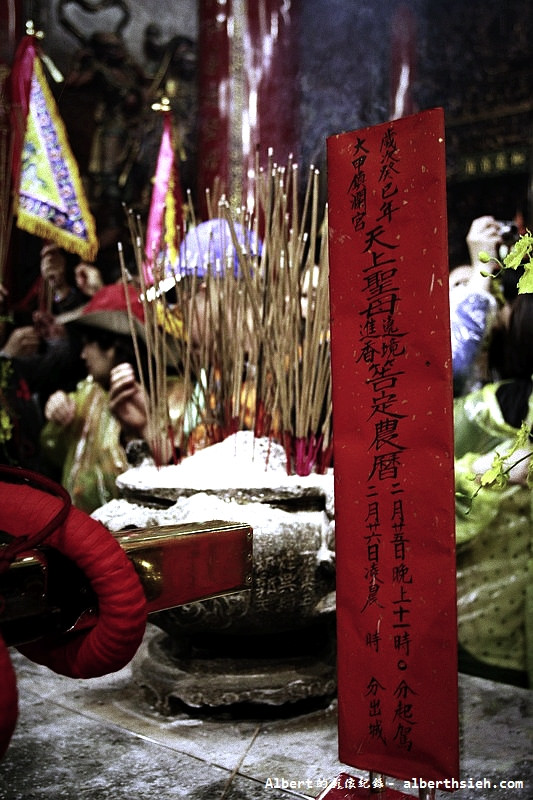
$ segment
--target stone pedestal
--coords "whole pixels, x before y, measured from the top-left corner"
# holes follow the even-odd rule
[[[132,665],[135,682],[144,689],[156,709],[162,714],[171,714],[183,706],[193,710],[210,709],[217,712],[223,707],[231,707],[233,714],[254,707],[256,713],[264,706],[291,706],[295,711],[312,705],[321,699],[331,699],[336,692],[334,635],[330,624],[319,624],[283,635],[224,636],[215,634],[190,636],[182,633],[170,636],[161,631],[139,650]]]
[[[150,620],[164,632],[140,652],[133,663],[136,679],[152,693],[159,708],[166,711],[175,699],[193,707],[214,707],[246,703],[276,705],[332,696],[336,688],[334,621],[335,615],[335,580],[333,475],[286,476],[283,448],[242,432],[183,461],[180,465],[158,469],[147,463],[120,476],[118,483],[124,498],[109,503],[93,514],[111,530],[212,520],[247,523],[253,527],[253,582],[250,590],[174,608],[153,615]]]

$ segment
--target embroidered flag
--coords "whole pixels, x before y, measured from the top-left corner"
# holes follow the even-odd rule
[[[11,77],[12,122],[15,133],[13,176],[15,189],[14,210],[17,217],[17,227],[41,238],[51,240],[69,252],[78,254],[83,260],[94,261],[98,248],[95,223],[85,195],[78,167],[70,147],[66,130],[44,73],[33,36],[25,36],[20,44],[14,62]]]
[[[148,284],[152,284],[154,280],[154,265],[163,252],[164,262],[172,272],[176,266],[179,249],[180,232],[183,220],[182,209],[183,203],[175,154],[174,133],[170,111],[164,113],[164,123],[153,188],[147,226],[145,249],[147,263],[145,267],[145,279]]]

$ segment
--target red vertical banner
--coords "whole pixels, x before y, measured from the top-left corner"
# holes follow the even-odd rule
[[[345,764],[402,779],[418,777],[428,780],[459,778],[452,377],[449,328],[445,150],[443,112],[439,108],[377,126],[328,138],[329,232],[337,572],[339,719],[339,758]]]

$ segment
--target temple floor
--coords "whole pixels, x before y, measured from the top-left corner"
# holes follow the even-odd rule
[[[153,708],[144,692],[132,682],[130,666],[107,677],[85,681],[61,677],[13,652],[12,657],[17,674],[19,695],[19,721],[9,748],[0,765],[0,800],[174,800],[181,797],[196,800],[268,800],[317,797],[342,771],[364,779],[368,775],[338,762],[336,700],[330,699],[320,707],[236,717],[228,711],[221,714],[195,714],[186,709],[165,717]],[[469,785],[451,794],[437,791],[437,797],[452,797],[456,800],[494,800],[533,797],[532,691],[460,674],[461,776]],[[390,786],[417,797],[417,789],[404,789],[403,782],[391,781]],[[475,787],[478,780],[486,784],[489,779],[491,789]],[[146,636],[154,635],[153,626],[149,625]],[[508,789],[500,783],[514,781]],[[516,788],[518,780],[523,782],[523,788]]]

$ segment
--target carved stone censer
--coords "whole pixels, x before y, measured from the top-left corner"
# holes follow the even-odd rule
[[[241,431],[220,443],[199,451],[178,465],[159,468],[145,462],[118,477],[121,499],[112,501],[93,514],[114,532],[133,525],[141,527],[213,520],[248,523],[253,529],[253,576],[251,590],[190,604],[158,613],[150,618],[161,632],[145,643],[133,661],[134,678],[151,692],[160,711],[171,712],[174,700],[191,707],[216,707],[247,703],[277,705],[330,696],[335,692],[334,589],[335,585],[333,483],[333,472],[305,476],[287,475],[283,447]]]

